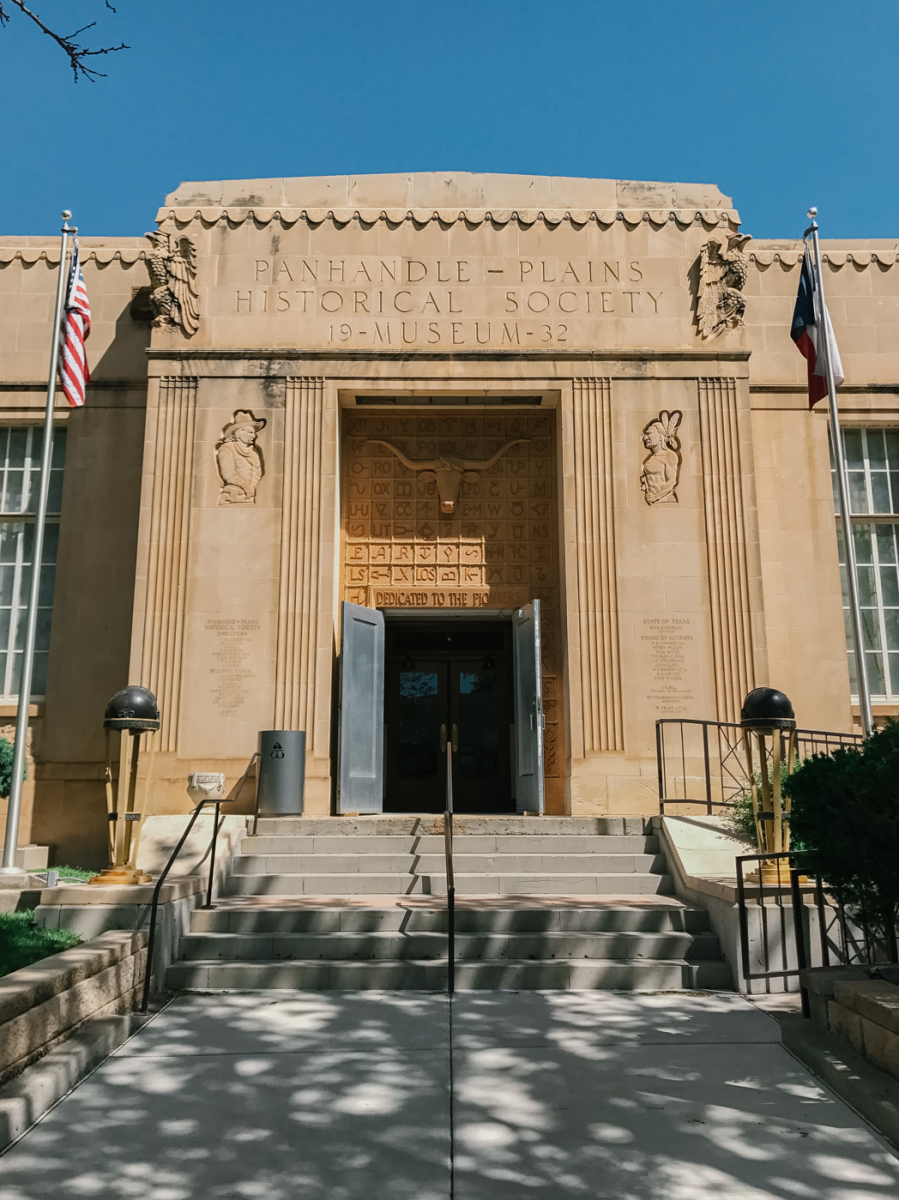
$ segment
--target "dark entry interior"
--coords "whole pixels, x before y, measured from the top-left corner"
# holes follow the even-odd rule
[[[454,810],[461,813],[500,813],[513,811],[511,758],[513,710],[511,625],[505,621],[422,621],[386,623],[385,738],[386,782],[384,812],[442,812],[446,802],[446,766],[445,739],[455,737],[457,747],[453,755]]]

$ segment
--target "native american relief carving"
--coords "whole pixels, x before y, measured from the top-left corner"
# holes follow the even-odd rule
[[[426,483],[436,479],[441,511],[448,514],[455,513],[462,482],[473,483],[479,480],[481,471],[487,471],[498,462],[512,446],[530,440],[521,438],[508,442],[488,460],[465,460],[451,456],[443,455],[431,460],[411,460],[397,447],[391,443],[380,439],[369,439],[375,443],[387,447],[405,467],[419,473],[419,478]]]
[[[683,414],[679,411],[668,412],[664,410],[644,427],[642,438],[644,447],[650,451],[649,455],[643,462],[641,473],[641,487],[646,505],[677,504],[676,490],[681,462],[680,443],[677,433]]]
[[[711,237],[701,250],[699,291],[697,301],[697,321],[702,338],[717,338],[724,330],[742,327],[746,304],[742,291],[747,279],[749,260],[742,247],[751,239],[750,235],[736,234],[726,238],[726,249],[722,237]]]
[[[146,233],[154,248],[145,256],[151,283],[150,303],[154,314],[153,327],[178,326],[188,337],[195,334],[199,326],[199,297],[196,288],[196,249],[190,238],[183,236],[173,240],[170,234],[159,230]]]
[[[264,465],[261,452],[256,443],[257,436],[267,423],[265,419],[256,419],[250,411],[236,410],[232,420],[224,427],[221,438],[216,445],[216,460],[222,487],[217,506],[243,506],[255,504],[257,487],[264,474]]]

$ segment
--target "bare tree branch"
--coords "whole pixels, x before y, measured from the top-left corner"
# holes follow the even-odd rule
[[[60,34],[52,30],[41,20],[37,14],[28,8],[23,0],[0,0],[0,25],[7,24],[10,19],[10,12],[4,8],[4,4],[12,5],[33,22],[43,33],[51,38],[68,56],[76,84],[81,77],[93,81],[98,78],[106,78],[105,74],[86,64],[85,60],[90,57],[99,56],[131,48],[125,44],[91,49],[79,44],[75,39],[81,34],[94,27],[97,22],[92,22],[67,35]],[[115,14],[116,10],[109,0],[105,0],[107,8]]]

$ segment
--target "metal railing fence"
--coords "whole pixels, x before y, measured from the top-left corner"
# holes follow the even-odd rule
[[[703,720],[665,718],[656,721],[656,746],[660,813],[664,815],[668,807],[690,805],[707,815],[732,808],[735,800],[749,791],[751,785],[744,748],[742,727],[737,723]],[[794,730],[797,757],[802,760],[816,753],[832,754],[838,748],[860,745],[864,739],[861,735],[806,729]],[[771,755],[769,743],[768,760],[770,765]]]
[[[897,932],[895,926],[879,932],[850,912],[823,880],[802,865],[810,852],[798,850],[780,853],[743,855],[736,858],[738,913],[741,967],[747,993],[752,995],[752,982],[779,980],[784,986],[808,967],[855,966],[878,968],[897,964]],[[803,1015],[809,1016],[809,1003],[806,989],[801,986]],[[752,864],[748,876],[745,864]]]

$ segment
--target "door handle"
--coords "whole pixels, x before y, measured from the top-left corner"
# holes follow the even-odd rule
[[[445,753],[447,745],[447,728],[445,724],[441,724],[440,729],[440,749],[441,753]]]
[[[452,745],[454,753],[458,751],[458,730],[457,725],[453,724],[452,727]]]

